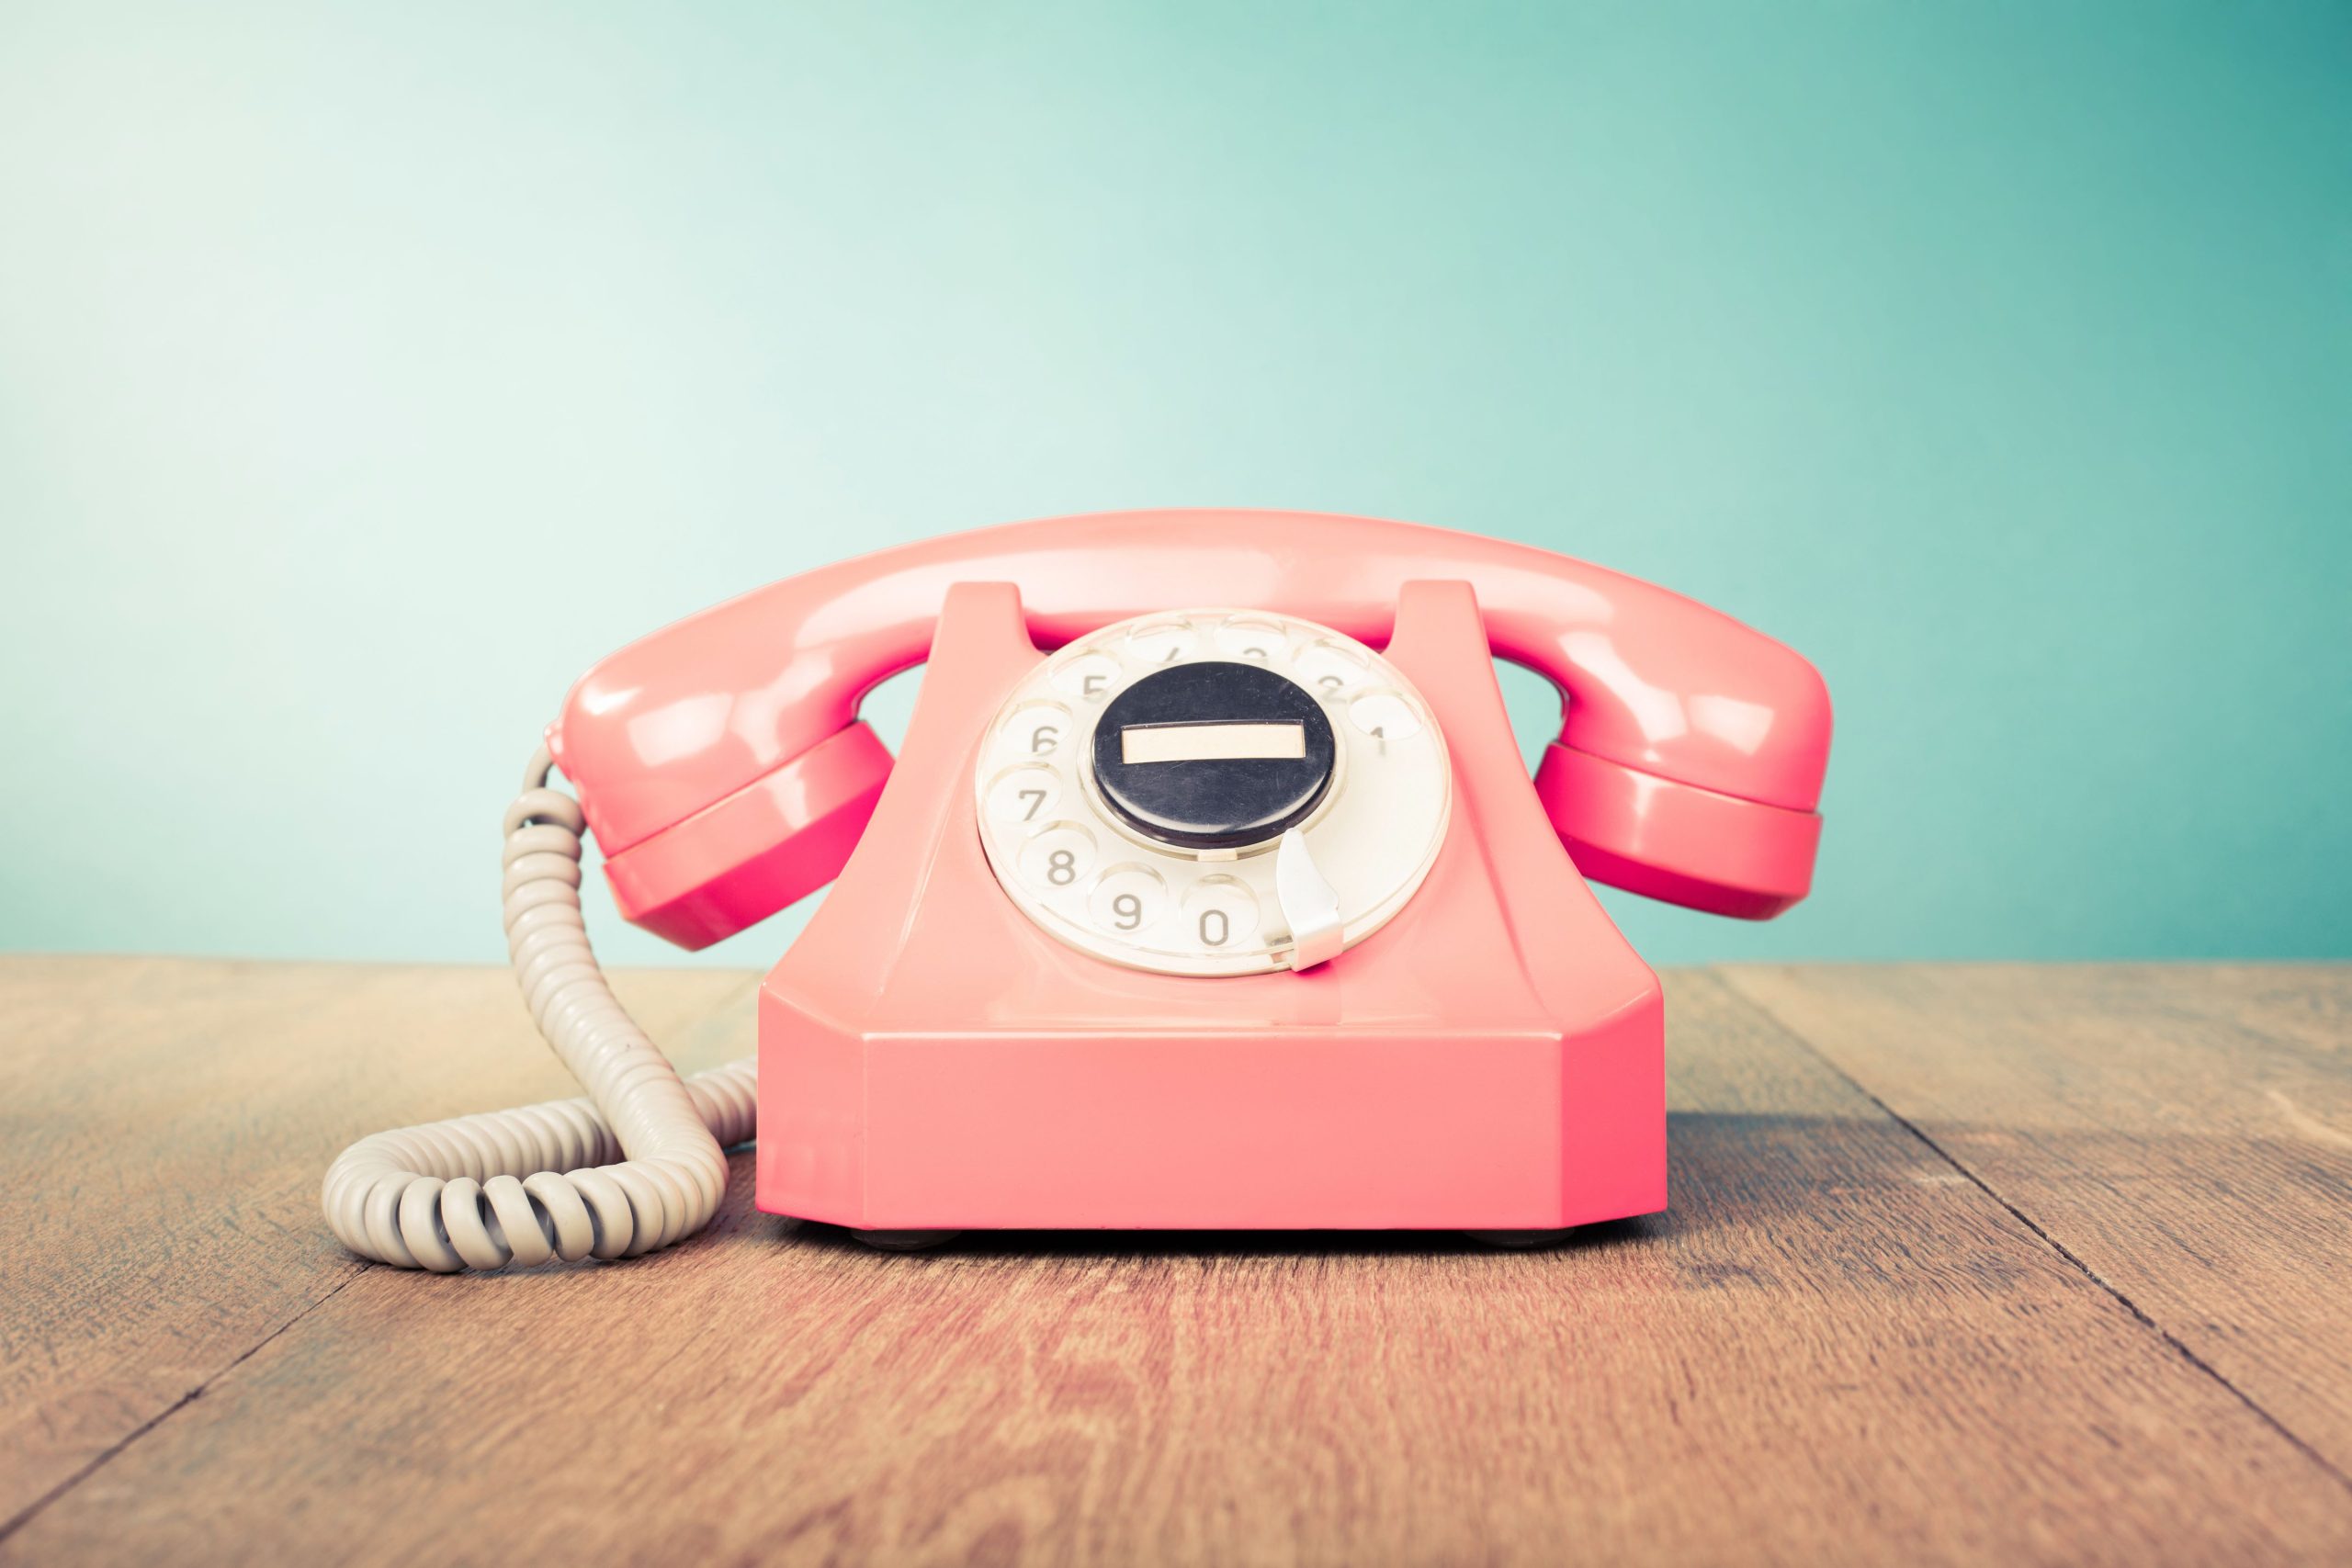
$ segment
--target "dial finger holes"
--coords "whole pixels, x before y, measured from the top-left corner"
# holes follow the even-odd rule
[[[1157,924],[1169,908],[1166,882],[1151,868],[1133,863],[1112,867],[1096,885],[1089,899],[1089,915],[1098,926],[1124,935],[1136,934]]]
[[[1421,728],[1421,719],[1411,703],[1397,692],[1384,689],[1369,692],[1354,699],[1348,707],[1348,717],[1356,729],[1384,743],[1411,737]]]
[[[1020,705],[1012,711],[999,730],[999,750],[1005,758],[1044,758],[1055,755],[1072,737],[1072,720],[1069,710],[1058,702],[1038,701]]]
[[[1059,777],[1049,768],[1037,764],[1011,768],[997,775],[989,785],[986,797],[988,814],[992,819],[1020,828],[1051,823],[1063,790]]]
[[[1095,858],[1095,840],[1092,832],[1076,822],[1057,822],[1022,847],[1018,862],[1023,877],[1044,889],[1059,890],[1072,887],[1090,873]]]
[[[1299,682],[1322,700],[1329,701],[1354,690],[1366,677],[1365,668],[1357,659],[1329,642],[1317,642],[1300,655],[1295,666]]]
[[[1088,703],[1101,703],[1110,694],[1120,674],[1120,666],[1116,660],[1103,653],[1089,652],[1061,663],[1052,675],[1052,684],[1057,691],[1073,699]]]
[[[1261,916],[1258,897],[1248,885],[1232,876],[1216,875],[1201,880],[1186,895],[1182,908],[1186,942],[1211,951],[1248,945],[1259,928]]]
[[[1145,623],[1128,633],[1125,648],[1130,658],[1146,666],[1179,662],[1191,657],[1198,647],[1198,635],[1190,625],[1181,620],[1163,620]]]
[[[1092,958],[1150,973],[1206,978],[1267,975],[1292,966],[1294,938],[1323,946],[1334,924],[1344,945],[1368,937],[1415,895],[1444,839],[1453,784],[1438,715],[1381,653],[1337,629],[1261,607],[1175,604],[1082,635],[1030,665],[992,712],[966,780],[967,810],[989,866],[1012,906],[1039,930]],[[1338,901],[1326,920],[1321,894],[1296,876],[1278,886],[1278,831],[1302,809],[1315,839],[1315,864]]]
[[[1216,641],[1219,650],[1225,657],[1269,664],[1281,658],[1286,649],[1287,637],[1281,626],[1267,621],[1237,617],[1217,629]]]

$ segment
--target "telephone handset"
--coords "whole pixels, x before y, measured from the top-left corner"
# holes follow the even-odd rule
[[[328,1172],[325,1208],[338,1237],[366,1257],[441,1270],[641,1253],[698,1230],[722,1196],[726,1146],[758,1134],[759,1206],[882,1237],[975,1227],[1396,1228],[1541,1232],[1664,1207],[1662,1011],[1657,981],[1602,915],[1584,878],[1719,914],[1768,919],[1808,892],[1831,724],[1824,683],[1801,656],[1722,615],[1645,582],[1534,548],[1417,525],[1321,514],[1183,510],[1008,525],[885,551],[777,582],[662,629],[602,661],[575,685],[506,818],[504,917],[526,1001],[590,1097],[363,1139]],[[577,897],[583,834],[594,834],[624,917],[689,949],[720,940],[839,877],[842,882],[762,987],[759,1056],[684,1082],[612,997],[585,940]],[[1538,671],[1562,690],[1566,720],[1529,789],[1492,674],[1496,656]],[[930,667],[897,763],[856,713],[866,690],[926,658]]]

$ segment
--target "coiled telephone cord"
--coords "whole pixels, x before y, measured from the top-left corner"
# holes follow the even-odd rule
[[[752,1137],[756,1115],[756,1058],[745,1058],[684,1080],[615,997],[587,940],[579,894],[584,815],[572,795],[548,784],[553,760],[543,747],[527,765],[524,790],[504,814],[503,917],[512,964],[529,1010],[550,1047],[588,1090],[588,1096],[379,1133],[354,1144],[328,1168],[322,1196],[327,1222],[346,1248],[379,1262],[444,1272],[636,1256],[694,1235],[715,1214],[728,1180],[724,1148]]]

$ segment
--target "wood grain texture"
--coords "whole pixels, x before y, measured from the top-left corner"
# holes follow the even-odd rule
[[[1738,969],[1728,982],[1794,1031],[2216,1371],[2312,1446],[2339,1475],[2352,1477],[2352,966],[1989,965]]]
[[[749,1157],[713,1230],[653,1258],[533,1274],[439,1279],[342,1261],[313,1215],[318,1169],[352,1132],[562,1089],[514,1006],[484,972],[10,964],[0,998],[58,1015],[42,1070],[11,1063],[9,1132],[50,1142],[11,1160],[12,1187],[32,1172],[82,1261],[7,1283],[6,1389],[40,1389],[53,1429],[119,1447],[0,1537],[6,1561],[496,1560],[1354,1562],[1560,1561],[2340,1562],[2352,1555],[2352,1490],[2294,1431],[2192,1359],[1814,1051],[1709,974],[1669,976],[1674,1213],[1594,1230],[1557,1251],[1499,1254],[1446,1238],[1010,1235],[899,1258],[751,1212]],[[740,976],[628,977],[633,1000],[684,1032],[681,1060],[700,1066],[748,1047],[751,1000]]]
[[[345,1143],[377,1127],[578,1092],[537,1037],[505,970],[12,956],[0,961],[0,1014],[8,1030],[0,1061],[0,1526],[59,1486],[362,1270],[320,1226],[317,1189],[326,1163]],[[748,985],[742,976],[658,970],[619,976],[617,988],[652,1028],[675,1034]]]

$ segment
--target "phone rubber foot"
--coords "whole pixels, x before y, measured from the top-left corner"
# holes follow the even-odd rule
[[[1499,1249],[1524,1250],[1555,1245],[1572,1234],[1572,1227],[1537,1230],[1480,1230],[1464,1232],[1471,1239]]]
[[[959,1230],[943,1229],[939,1230],[853,1230],[849,1233],[859,1242],[876,1250],[903,1253],[926,1250],[939,1247],[961,1235]]]

